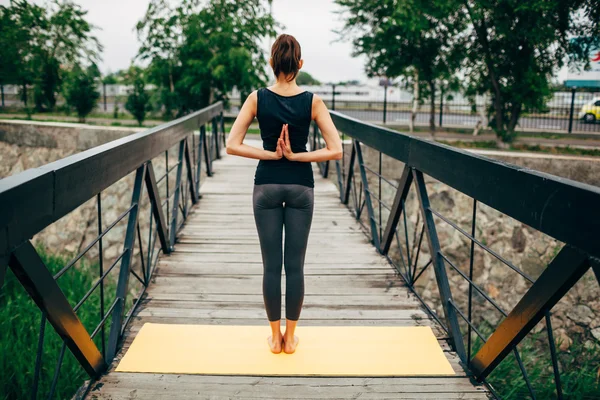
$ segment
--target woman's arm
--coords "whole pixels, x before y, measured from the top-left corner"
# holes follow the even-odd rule
[[[226,150],[227,154],[236,155],[248,158],[263,160],[276,160],[282,158],[282,150],[278,147],[276,151],[270,151],[243,144],[243,141],[249,127],[256,115],[257,105],[257,92],[253,91],[248,97],[244,103],[229,133],[226,145]]]
[[[286,126],[285,131],[284,140],[279,141],[283,154],[287,158],[292,161],[311,162],[318,162],[330,160],[340,160],[343,156],[342,143],[337,130],[332,120],[328,110],[322,99],[316,95],[314,95],[312,110],[313,119],[315,120],[321,132],[326,144],[325,148],[308,152],[296,153],[292,152],[288,134]]]

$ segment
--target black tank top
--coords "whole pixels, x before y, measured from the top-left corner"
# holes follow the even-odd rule
[[[263,87],[257,91],[257,116],[264,150],[275,151],[278,139],[281,133],[283,124],[287,123],[292,151],[295,153],[306,152],[306,148],[312,116],[312,107],[313,93],[306,91],[293,96],[281,96]],[[298,184],[314,188],[314,181],[312,167],[310,162],[291,161],[283,157],[278,160],[260,160],[257,167],[254,183],[257,185],[273,183],[284,184]]]

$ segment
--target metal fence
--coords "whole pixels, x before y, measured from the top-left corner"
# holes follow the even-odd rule
[[[594,98],[600,102],[600,93],[573,89],[569,92],[555,92],[544,108],[523,111],[517,127],[518,131],[569,133],[600,133],[600,103],[593,112],[582,113],[582,107],[593,103]],[[367,93],[373,100],[358,100],[356,95],[349,96],[336,85],[329,90],[322,90],[317,91],[330,109],[358,119],[375,123],[384,123],[394,125],[408,125],[413,105],[409,95],[395,87],[382,88],[376,93]],[[489,98],[478,96],[471,102],[458,94],[437,94],[435,101],[434,123],[437,128],[455,128],[472,129],[476,126],[483,128],[488,126],[487,110],[490,102]],[[416,112],[415,126],[428,126],[430,122],[430,99],[423,98]],[[231,112],[239,111],[240,99],[233,98]]]
[[[548,357],[552,366],[555,388],[554,397],[563,398],[560,370],[573,367],[559,363],[552,325],[552,309],[591,267],[600,282],[600,247],[597,239],[600,228],[600,188],[503,163],[440,144],[412,137],[349,117],[339,112],[330,112],[345,144],[343,158],[334,164],[341,202],[347,205],[364,228],[372,243],[381,254],[385,255],[433,318],[438,321],[448,335],[448,341],[467,369],[478,381],[485,381],[505,358],[512,354],[527,388],[519,397],[537,398],[535,384],[529,376],[518,345],[541,320],[547,335]],[[485,207],[492,209],[556,240],[562,248],[538,277],[531,276],[479,236],[481,232],[477,228],[479,209]],[[493,268],[502,268],[522,282],[524,295],[511,291],[513,303],[507,310],[489,292],[487,282],[474,275],[475,251],[487,254],[498,263]],[[443,185],[473,203],[471,208],[456,222],[432,205],[432,186]],[[437,292],[438,309],[422,296],[417,287],[427,273],[432,274]],[[440,244],[438,232],[449,228],[450,234],[458,235],[464,242],[463,249],[453,248],[453,254]],[[499,321],[487,332],[481,330],[482,314],[500,313]],[[326,144],[315,124],[311,139],[313,149],[321,148]],[[457,265],[455,254],[460,251],[469,253],[468,265]],[[330,162],[321,162],[319,168],[323,176],[330,174]],[[396,174],[383,175],[383,164],[395,166]],[[464,290],[462,283],[466,284],[468,293],[462,302],[457,301],[457,295]],[[427,248],[428,258],[424,257],[423,244]],[[454,280],[448,279],[451,274],[459,278]]]
[[[35,364],[21,374],[31,374],[31,398],[53,399],[67,347],[90,378],[95,378],[105,371],[117,353],[126,327],[149,284],[160,253],[171,253],[179,230],[191,208],[200,199],[200,173],[212,176],[212,160],[219,157],[220,147],[224,146],[223,104],[219,102],[202,110],[163,125],[126,137],[43,166],[0,180],[0,291],[8,266],[39,308],[40,324],[37,345],[31,342],[31,352],[38,351]],[[97,235],[76,256],[54,275],[47,268],[29,238],[95,197],[97,210]],[[61,278],[89,253],[93,247],[98,251],[98,278],[83,297],[75,304],[70,304],[61,288]],[[112,209],[101,203],[102,192],[133,173],[130,205],[113,220],[107,223],[102,220]],[[122,251],[108,265],[104,265],[103,240],[120,221],[127,221]],[[63,340],[58,360],[45,360],[43,354],[48,322]],[[96,327],[86,327],[81,323],[81,308],[91,296],[100,293],[100,309],[92,311],[98,318]],[[50,369],[54,366],[49,393],[38,393],[41,371]],[[107,278],[116,283],[116,293],[107,293]],[[142,217],[150,219],[149,229],[142,230],[139,225]],[[131,279],[141,289],[133,294]],[[164,174],[156,178],[159,165]]]

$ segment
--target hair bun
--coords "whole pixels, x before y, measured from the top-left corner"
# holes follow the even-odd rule
[[[288,83],[297,77],[299,70],[299,65],[301,58],[301,47],[297,40],[292,35],[282,34],[276,39],[273,45],[271,51],[272,67],[276,78],[279,78],[280,74],[284,74]]]

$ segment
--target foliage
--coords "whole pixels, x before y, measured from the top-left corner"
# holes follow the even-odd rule
[[[37,307],[11,272],[8,271],[4,285],[0,290],[0,362],[0,400],[31,398],[31,391],[41,319],[41,313]],[[98,266],[85,261],[79,263],[59,279],[58,283],[71,305],[76,305],[94,283],[98,275]],[[50,324],[46,323],[38,398],[46,398],[49,392],[59,354],[63,343]],[[54,398],[59,399],[69,399],[87,376],[68,349],[62,364]],[[78,310],[78,316],[89,333],[100,323],[100,290],[96,290]],[[68,263],[70,256],[52,255],[40,248],[38,252],[51,273],[55,273]],[[110,305],[114,298],[115,284],[107,281],[105,288],[105,305]],[[100,348],[101,333],[93,339]],[[104,330],[108,332],[108,325]]]
[[[457,1],[451,0],[426,1],[422,0],[337,0],[347,15],[345,26],[340,35],[353,37],[354,55],[367,55],[366,73],[372,77],[401,77],[415,85],[417,92],[420,81],[428,85],[431,102],[430,128],[434,131],[434,100],[437,81],[452,78],[460,62],[460,56],[463,51],[460,33],[465,29]]]
[[[97,68],[90,67],[86,70],[77,65],[69,73],[65,89],[65,97],[67,104],[76,110],[80,122],[84,122],[87,115],[95,108],[100,95],[97,89],[96,79],[100,77]]]
[[[557,355],[560,368],[560,377],[564,398],[571,399],[597,399],[600,392],[600,372],[598,362],[600,358],[600,347],[596,344],[587,345],[585,336],[581,334],[574,338],[573,344],[565,351],[558,351]],[[538,333],[531,333],[523,339],[518,348],[525,369],[538,399],[553,399],[557,397],[547,335],[545,329]],[[498,393],[500,398],[508,400],[518,400],[530,397],[527,386],[513,353],[510,353],[496,368],[490,375],[487,380]],[[474,354],[483,346],[482,341],[477,337],[474,343]],[[491,327],[484,327],[480,330],[487,336],[492,331]]]
[[[316,79],[310,74],[307,72],[303,71],[299,71],[296,81],[298,85],[319,85],[322,83]]]
[[[146,79],[143,71],[140,67],[131,66],[128,72],[127,81],[133,87],[129,94],[126,102],[125,107],[136,119],[141,128],[146,115],[146,112],[151,110],[150,103],[150,95],[145,91]]]
[[[348,15],[342,35],[352,37],[355,54],[366,54],[368,61],[365,69],[370,76],[402,76],[416,85],[421,81],[428,83],[432,111],[429,124],[433,124],[435,82],[451,80],[457,68],[461,67],[461,77],[465,82],[467,96],[472,97],[477,94],[489,94],[492,98],[490,125],[500,139],[508,143],[516,137],[515,128],[522,112],[531,109],[543,109],[547,98],[551,93],[551,78],[569,59],[573,65],[588,59],[589,50],[600,43],[600,8],[597,0],[536,0],[523,2],[516,0],[480,1],[367,0],[336,0]]]
[[[64,68],[70,69],[74,64],[85,61],[94,64],[102,47],[91,33],[93,27],[85,19],[87,12],[82,10],[80,6],[65,0],[47,0],[45,8],[24,0],[15,0],[10,2],[10,6],[0,6],[0,53],[2,61],[0,68],[0,83],[10,83],[19,84],[22,88],[22,99],[27,106],[27,85],[34,85],[34,98],[36,109],[41,110],[46,108],[54,109],[56,102],[56,95],[60,91],[64,78]]]
[[[260,0],[251,0],[242,2],[230,0],[210,0],[202,4],[196,0],[180,0],[174,7],[167,0],[151,0],[144,18],[137,23],[137,31],[142,44],[137,57],[150,61],[149,80],[157,86],[156,98],[164,107],[166,116],[182,115],[190,111],[204,107],[217,100],[228,101],[227,93],[235,87],[245,96],[253,89],[264,84],[267,78],[265,68],[266,58],[260,42],[264,37],[274,35],[275,23]]]
[[[519,2],[512,0],[502,0],[494,2],[465,2],[465,11],[470,27],[465,67],[467,83],[472,93],[491,93],[492,99],[490,126],[504,142],[511,142],[516,135],[515,130],[520,114],[527,109],[542,109],[551,93],[551,78],[558,69],[563,66],[568,56],[572,53],[574,62],[578,61],[585,47],[589,54],[589,46],[599,40],[598,11],[597,2],[583,0],[553,1],[541,0]],[[574,35],[589,37],[573,43],[567,39]]]

